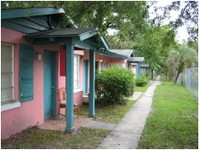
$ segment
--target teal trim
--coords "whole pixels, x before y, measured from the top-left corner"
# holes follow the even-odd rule
[[[1,24],[2,26],[3,27],[8,28],[19,31],[25,33],[30,33],[37,32],[40,30],[34,29],[32,29],[28,27],[17,24],[12,23],[8,21],[2,20]]]
[[[86,32],[83,33],[79,35],[81,41],[85,40],[96,35],[97,34],[98,34],[97,30],[95,28],[94,30]]]
[[[74,46],[71,42],[66,45],[66,77],[66,86],[67,90],[66,91],[67,99],[66,118],[66,129],[64,129],[68,132],[73,132],[74,128],[74,112],[73,108],[74,104],[74,92],[73,94],[74,86]]]
[[[136,69],[137,73],[137,78],[139,78],[141,74],[141,70],[140,63],[137,63],[137,69],[136,67],[137,71]]]
[[[76,45],[80,45],[82,47],[89,49],[96,49],[96,44],[88,41],[82,41],[78,38],[73,38],[73,44]]]
[[[20,50],[19,59],[20,57],[19,64],[19,98],[21,102],[25,102],[28,101],[33,100],[33,64],[34,58],[33,60],[34,55],[34,51],[33,47],[28,45],[22,44],[20,44]]]
[[[64,9],[60,8],[59,9],[55,8],[28,8],[26,9],[5,9],[1,11],[1,19],[10,19],[15,18],[26,17],[39,16],[46,15],[61,14],[65,13]]]
[[[95,117],[95,51],[91,50],[89,52],[90,68],[90,85],[89,100],[89,117]]]
[[[52,116],[55,117],[56,115],[56,64],[56,57],[55,52],[50,51],[48,50],[44,50],[44,116],[45,118],[52,117]]]
[[[28,38],[26,35],[25,38],[28,42],[30,42],[35,45],[40,45],[51,44],[49,45],[54,44],[59,44],[66,45],[66,43],[67,43],[69,39],[72,39],[70,38],[63,38],[65,37],[61,38],[57,38],[55,37],[49,38],[51,37],[43,38]]]
[[[95,50],[100,53],[102,53],[108,56],[118,58],[126,59],[128,58],[127,56],[114,53],[104,48],[100,48],[96,49],[97,48],[96,44],[92,42],[87,40],[83,41],[82,41],[78,38],[73,38],[73,44],[76,45],[76,44],[84,48],[89,49]]]
[[[109,46],[107,42],[104,37],[100,35],[101,40],[107,51],[108,49],[109,51]],[[100,33],[99,32],[99,34],[100,34]]]
[[[88,60],[84,60],[84,63],[83,61],[84,65],[83,78],[83,92],[86,93],[88,92]]]
[[[57,79],[56,81],[57,77],[57,74],[56,76],[57,70],[57,61],[56,60],[57,56],[57,52],[52,52],[53,54],[53,59],[52,57],[53,64],[52,68],[53,70],[52,75],[53,73],[53,81],[52,79],[53,83],[53,93],[52,91],[53,95],[52,97],[53,99],[53,111],[52,109],[53,113],[53,117],[56,117],[57,113],[56,109],[57,107],[56,108],[57,104],[56,101],[57,97],[56,99],[57,95],[57,90],[56,92],[57,86],[57,81],[56,83]]]
[[[8,22],[12,22],[11,23],[19,25],[23,27],[27,27],[31,29],[38,30],[36,31],[47,30],[48,28],[49,27],[40,26],[42,25],[37,23],[33,21],[32,21],[29,19],[19,18],[21,19],[13,19],[8,21]]]

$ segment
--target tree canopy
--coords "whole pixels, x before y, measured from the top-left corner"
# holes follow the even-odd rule
[[[170,77],[172,77],[176,75],[174,82],[175,83],[176,83],[180,73],[182,73],[186,67],[191,67],[196,65],[197,63],[197,53],[194,47],[190,47],[187,45],[179,45],[176,49],[172,49],[169,53],[167,60],[166,60]],[[177,74],[176,72],[177,70]]]
[[[134,49],[137,56],[141,56],[145,57],[145,61],[149,64],[151,69],[156,69],[161,70],[164,72],[166,72],[165,68],[166,64],[165,62],[168,55],[169,50],[176,45],[176,43],[174,39],[175,34],[173,30],[172,31],[168,25],[162,26],[150,26],[150,24],[145,33],[138,35],[135,41]]]
[[[174,14],[175,12],[178,13],[178,17],[174,20],[171,20],[169,23],[173,29],[174,30],[184,25],[186,25],[189,36],[190,34],[189,40],[193,40],[197,41],[198,39],[198,1],[172,1],[169,5],[161,7],[154,7],[156,16],[153,20],[153,22],[158,24],[162,24],[165,19],[170,19],[173,11]],[[153,6],[155,4],[154,2]],[[158,12],[159,10],[159,14]],[[162,10],[162,14],[161,12]]]
[[[154,6],[156,2],[152,1],[149,2],[145,1],[33,1],[2,1],[2,9],[15,8],[45,7],[55,7],[59,8],[61,7],[66,11],[65,16],[63,22],[63,27],[72,27],[74,24],[78,27],[98,27],[101,32],[106,38],[111,48],[133,48],[135,51],[135,55],[145,57],[145,61],[150,65],[151,69],[158,69],[166,73],[167,71],[167,66],[166,61],[168,58],[168,53],[173,49],[179,49],[175,40],[176,29],[183,25],[187,25],[188,32],[190,35],[188,45],[193,46],[198,52],[198,46],[197,42],[198,34],[198,1],[187,1],[183,2],[177,1],[173,1],[171,4],[164,7],[154,7],[154,12],[157,16],[150,21],[149,14],[149,8]],[[175,11],[179,12],[178,18],[165,25],[162,24],[164,19],[172,17],[171,11]],[[116,35],[110,36],[106,33],[109,28],[115,29],[118,31]],[[158,13],[159,10],[163,10],[163,14]]]
[[[147,15],[147,7],[146,2],[130,1],[126,2],[120,1],[68,1],[38,1],[34,2],[28,1],[8,1],[2,3],[2,8],[19,8],[42,7],[61,7],[65,10],[66,14],[64,15],[68,16],[64,18],[63,26],[67,26],[71,23],[69,19],[68,20],[69,16],[78,27],[92,27],[90,26],[98,27],[99,29],[104,35],[107,34],[107,29],[110,28],[114,28],[116,29],[124,32],[123,37],[124,37],[128,34],[130,34],[129,26],[133,27],[139,31]]]

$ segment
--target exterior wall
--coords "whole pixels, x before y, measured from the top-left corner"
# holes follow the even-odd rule
[[[108,68],[109,67],[110,67],[115,64],[120,64],[126,68],[128,68],[127,60],[118,58],[113,58],[103,55],[99,53],[96,53],[96,60],[99,64],[98,67],[98,71],[101,71],[102,69],[101,67],[102,63],[106,63]],[[88,89],[88,93],[89,91],[89,85],[90,77],[89,73],[90,67],[90,62],[88,61],[88,87],[87,85]],[[86,52],[84,52],[83,60],[84,58],[84,60],[89,60],[89,54],[86,50]]]
[[[21,131],[29,127],[42,124],[44,121],[44,110],[43,106],[44,98],[44,59],[44,49],[49,50],[56,51],[57,69],[57,80],[56,78],[57,83],[56,92],[60,88],[65,86],[65,81],[66,77],[60,75],[60,51],[64,47],[54,45],[36,46],[32,45],[34,49],[34,53],[38,51],[42,54],[42,60],[38,60],[34,58],[34,77],[33,81],[34,85],[33,89],[34,93],[34,99],[30,101],[25,102],[21,103],[20,101],[20,106],[16,108],[1,112],[1,139],[5,139],[16,133]],[[4,28],[1,28],[2,37],[1,42],[14,45],[14,92],[15,100],[19,102],[19,75],[18,77],[19,71],[19,47],[21,43],[31,45],[31,44],[26,42],[23,37],[24,35],[23,33],[8,29]],[[75,54],[84,56],[80,58],[80,75],[79,73],[80,81],[80,89],[74,90],[74,101],[80,105],[83,101],[83,60],[86,59],[88,60],[88,53],[81,51],[74,51]],[[112,58],[107,57],[100,54],[96,54],[96,59],[99,63],[99,69],[101,69],[101,63],[106,62],[110,67],[114,61],[114,63],[126,63],[126,60],[122,59]],[[58,109],[58,94],[56,103]],[[89,77],[88,81],[89,83]],[[89,76],[89,72],[88,75]]]
[[[125,67],[127,68],[127,60],[118,58],[114,58],[103,55],[99,53],[96,53],[96,61],[100,62],[99,63],[99,72],[101,69],[101,64],[103,63],[107,63],[108,67],[110,67],[115,64],[120,64]],[[84,58],[85,60],[89,60],[89,56],[88,52],[85,52],[84,54]]]
[[[9,136],[22,130],[30,126],[41,124],[43,121],[43,61],[39,61],[34,59],[34,99],[31,101],[21,103],[21,106],[17,108],[1,112],[1,135],[2,139],[8,138]],[[6,29],[1,29],[2,35],[2,39],[1,39],[3,43],[13,44],[14,46],[14,92],[15,100],[19,102],[19,81],[18,77],[19,63],[19,43],[26,43],[22,37],[24,35],[21,33]],[[35,47],[34,47],[38,51],[43,52]],[[37,84],[40,83],[42,84]]]
[[[63,47],[54,45],[47,45],[43,46],[34,46],[34,53],[37,51],[42,54],[42,60],[38,60],[34,58],[34,69],[33,67],[34,73],[34,85],[33,89],[34,93],[34,99],[26,102],[20,103],[20,107],[1,112],[1,138],[4,139],[8,138],[12,135],[34,125],[41,125],[44,121],[44,110],[43,106],[44,98],[44,70],[43,65],[44,67],[44,49],[56,51],[57,69],[57,80],[56,78],[57,84],[56,91],[58,91],[58,88],[65,86],[65,77],[60,76],[59,50],[63,49]],[[1,28],[1,36],[2,34],[1,41],[2,43],[13,44],[14,46],[14,92],[15,100],[19,102],[19,75],[18,77],[19,71],[19,48],[20,44],[27,44],[32,45],[26,42],[23,37],[24,35],[23,33],[8,29],[4,28]],[[78,90],[80,91],[74,94],[74,98],[76,103],[81,104],[83,100],[82,91]],[[80,82],[81,88],[83,83],[82,77],[83,67],[83,63],[80,59]],[[59,104],[57,92],[56,92],[57,97],[56,99],[57,109]],[[80,55],[84,53],[79,51],[75,51],[75,53]]]
[[[134,73],[134,78],[136,78],[136,66],[135,65],[131,65],[129,66],[130,70]]]
[[[74,102],[78,104],[79,105],[81,105],[83,101],[83,60],[84,59],[80,58],[80,66],[79,70],[80,68],[79,73],[80,71],[79,78],[79,87],[81,88],[77,89],[74,89]],[[65,76],[61,76],[60,72],[62,68],[61,69],[60,59],[62,59],[61,55],[60,57],[61,53],[62,52],[59,52],[58,63],[58,89],[62,87],[66,87],[65,86],[66,77]],[[74,54],[78,55],[82,57],[83,55],[83,51],[79,50],[75,50],[74,53]]]

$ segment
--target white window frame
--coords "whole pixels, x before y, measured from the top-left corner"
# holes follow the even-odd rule
[[[79,90],[80,88],[80,56],[78,55],[74,55],[74,90],[75,89],[74,91],[76,92],[77,91],[81,91]],[[75,80],[75,75],[77,79],[78,80]],[[75,85],[76,81],[77,82],[77,85]],[[78,69],[76,71],[75,67]],[[75,65],[76,65],[77,65],[76,67]]]
[[[12,61],[11,59],[12,63],[11,69],[12,75],[12,80],[11,84],[12,90],[12,99],[6,102],[2,103],[1,104],[1,112],[16,108],[20,107],[21,105],[21,103],[15,100],[14,91],[14,46],[13,44],[1,43],[1,45],[11,46],[11,55],[12,55],[11,57]]]

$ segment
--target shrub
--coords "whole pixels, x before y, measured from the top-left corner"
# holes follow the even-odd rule
[[[112,67],[107,69],[102,71],[102,72],[96,74],[96,88],[97,102],[101,103],[102,104],[125,104],[125,100],[124,97],[127,97],[132,95],[134,91],[134,75],[130,70],[123,68],[119,66],[114,66]]]
[[[140,77],[136,79],[136,86],[143,87],[148,83],[148,80],[146,76],[144,75],[140,76]]]

